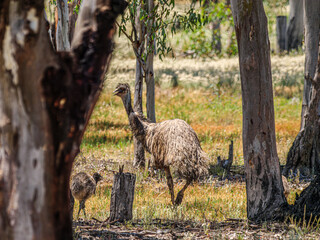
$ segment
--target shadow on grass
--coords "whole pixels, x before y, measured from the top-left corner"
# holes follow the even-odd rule
[[[93,134],[90,136],[85,136],[81,144],[90,145],[93,147],[103,144],[122,145],[127,145],[132,142],[132,137],[131,135],[123,136],[120,135],[116,136],[108,136],[100,134]]]
[[[120,129],[129,129],[129,128],[128,124],[122,123],[116,123],[106,120],[97,120],[89,124],[89,126],[93,127],[97,130]]]

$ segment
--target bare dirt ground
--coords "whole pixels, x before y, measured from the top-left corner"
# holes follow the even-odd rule
[[[84,221],[82,220],[74,222],[75,235],[75,239],[143,239],[147,240],[156,239],[319,239],[320,235],[315,233],[309,234],[304,234],[303,237],[299,235],[293,225],[276,223],[270,224],[263,224],[257,225],[243,219],[229,219],[223,222],[212,222],[198,223],[190,221],[181,222],[169,221],[158,219],[154,219],[147,230],[144,223],[137,221],[127,224],[110,224],[92,219],[89,221]]]

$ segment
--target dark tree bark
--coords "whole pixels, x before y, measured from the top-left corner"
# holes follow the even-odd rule
[[[232,0],[231,4],[238,44],[242,92],[243,122],[243,147],[246,176],[247,208],[247,214],[249,219],[254,221],[269,220],[274,219],[274,213],[282,209],[287,203],[284,195],[279,161],[276,148],[273,96],[270,55],[270,46],[268,37],[267,20],[263,7],[262,0]]]
[[[301,118],[301,126],[300,130],[304,129],[305,123],[305,115],[310,103],[311,95],[311,89],[312,87],[311,83],[315,76],[317,64],[318,54],[319,30],[320,14],[319,16],[320,6],[320,1],[307,2],[304,0],[304,15],[305,37],[305,77],[303,95],[302,109]]]
[[[296,147],[297,152],[298,150],[302,156],[309,154],[311,157],[312,164],[316,167],[315,170],[316,175],[314,179],[311,183],[300,195],[296,200],[294,206],[291,207],[287,213],[288,216],[293,216],[299,219],[306,219],[307,221],[315,219],[320,217],[320,187],[319,160],[319,155],[320,143],[319,139],[320,131],[319,107],[320,95],[320,58],[318,58],[318,61],[316,77],[312,80],[312,91],[311,98],[308,110],[306,117],[306,121],[304,130],[299,133],[292,147],[289,152],[288,157],[293,152],[292,148]],[[312,152],[306,153],[304,150],[305,148],[310,150],[312,148]],[[300,148],[299,151],[295,144],[296,143]],[[292,162],[295,164],[299,164],[299,162]]]
[[[320,176],[316,176],[316,177],[311,183],[297,198],[294,205],[290,210],[288,216],[293,216],[298,219],[304,219],[307,221],[313,221],[315,218],[318,219],[320,215],[320,205],[319,201],[320,197]]]
[[[136,178],[135,174],[129,173],[123,173],[120,168],[120,171],[114,175],[114,179],[111,196],[110,207],[110,217],[109,221],[117,221],[122,222],[127,221],[132,219],[132,210],[134,198],[135,182]]]
[[[0,141],[0,233],[1,239],[72,239],[72,232],[69,208],[69,179],[73,160],[78,152],[83,133],[102,86],[105,72],[110,61],[113,48],[114,23],[119,13],[123,12],[126,5],[124,1],[84,1],[80,15],[74,40],[70,52],[54,53],[49,39],[43,14],[43,1],[19,1],[5,0],[0,2]]]
[[[277,42],[278,52],[281,53],[287,49],[285,47],[286,43],[286,35],[287,17],[285,16],[277,16],[276,20],[276,24]]]
[[[316,75],[314,79],[310,79],[312,86],[312,91],[309,106],[306,114],[304,130],[300,131],[294,142],[294,143],[289,152],[288,156],[296,156],[286,163],[293,163],[294,168],[302,163],[305,159],[309,159],[309,164],[311,161],[311,166],[314,166],[314,172],[316,175],[314,179],[311,183],[300,195],[296,200],[294,206],[290,208],[287,215],[300,219],[304,219],[313,221],[315,219],[319,219],[320,215],[320,185],[319,162],[319,157],[320,143],[319,139],[320,133],[320,113],[319,109],[320,95],[320,55],[318,55],[318,61]],[[310,15],[306,14],[311,18],[312,17],[311,10],[310,11]],[[315,42],[317,46],[319,42]],[[319,11],[314,11],[318,13],[319,15]]]
[[[289,21],[287,27],[286,47],[287,51],[289,51],[293,49],[297,49],[296,50],[302,46],[303,34],[304,30],[303,19],[303,0],[291,0],[289,1],[290,9]],[[311,2],[315,2],[317,1],[313,1]]]
[[[320,1],[315,1],[311,3],[305,1],[305,14],[304,12],[305,20],[305,43],[306,47],[305,68],[305,79],[302,108],[301,121],[301,128],[289,151],[287,158],[287,162],[283,172],[285,176],[289,175],[291,171],[295,173],[298,169],[303,175],[318,174],[319,172],[320,163],[319,150],[320,152],[319,143],[320,139],[319,130],[319,116],[317,110],[319,106],[317,83],[319,81],[315,75],[316,71],[317,63],[319,60],[319,36],[320,18],[319,14],[320,10]]]

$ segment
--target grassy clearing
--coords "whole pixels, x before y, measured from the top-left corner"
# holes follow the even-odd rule
[[[156,111],[157,121],[178,118],[185,120],[194,128],[200,139],[203,148],[209,155],[214,163],[217,156],[227,154],[227,147],[231,139],[235,142],[235,164],[243,164],[241,137],[242,114],[238,59],[227,59],[206,61],[187,59],[166,59],[162,62],[156,59],[155,64],[155,73],[158,85],[156,91]],[[132,160],[132,135],[129,128],[126,114],[120,99],[112,96],[112,91],[118,82],[128,82],[132,87],[134,81],[135,59],[120,59],[116,58],[113,62],[107,77],[107,83],[94,112],[83,141],[82,150],[84,154],[105,155],[109,158],[119,157],[119,152],[126,153],[122,156],[128,160]],[[286,153],[299,129],[301,105],[301,83],[303,68],[303,55],[294,57],[276,57],[272,59],[274,85],[275,90],[275,108],[277,141],[279,157],[282,165],[285,161]],[[170,88],[170,81],[174,76],[178,79],[179,88]],[[292,79],[290,84],[285,83],[288,79]]]
[[[200,184],[195,184],[187,189],[182,205],[176,209],[172,208],[168,191],[164,176],[158,172],[155,177],[150,177],[146,172],[134,170],[132,166],[133,152],[133,141],[126,114],[120,99],[112,96],[112,92],[117,82],[127,82],[133,87],[135,63],[135,59],[123,59],[119,57],[113,61],[107,77],[107,83],[96,107],[85,134],[81,148],[82,153],[76,160],[74,167],[74,173],[84,170],[90,172],[101,171],[105,177],[104,181],[98,186],[97,194],[87,201],[86,208],[88,218],[94,217],[103,220],[107,218],[109,214],[110,197],[113,178],[112,171],[117,170],[119,165],[124,164],[127,171],[136,171],[137,178],[134,207],[134,219],[140,219],[147,224],[153,219],[192,220],[202,222],[207,220],[214,221],[220,221],[230,218],[246,218],[246,199],[244,183],[226,183],[222,186],[215,180]],[[242,118],[240,85],[237,59],[226,59],[214,61],[207,61],[187,59],[166,59],[162,62],[155,60],[155,74],[157,79],[156,100],[156,109],[157,121],[162,121],[167,119],[180,118],[188,122],[198,134],[202,147],[208,154],[212,163],[216,162],[217,156],[227,157],[230,140],[234,140],[234,149],[235,165],[243,165],[242,144]],[[290,57],[276,57],[272,59],[275,94],[275,108],[277,145],[280,162],[284,165],[286,156],[290,146],[299,130],[301,105],[301,84],[304,56]],[[178,88],[171,88],[170,83],[173,76],[178,79],[179,84]],[[183,183],[179,179],[175,179],[175,190],[181,189]],[[292,192],[289,198],[292,203],[296,193]],[[291,85],[284,81],[291,78]],[[74,208],[78,209],[78,202]]]

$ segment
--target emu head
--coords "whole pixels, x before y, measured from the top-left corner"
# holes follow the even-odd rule
[[[100,175],[100,174],[96,172],[96,173],[93,174],[93,177],[96,183],[97,183],[104,178]]]
[[[114,91],[113,90],[114,95],[121,97],[122,99],[130,92],[130,88],[128,83],[119,83]]]

